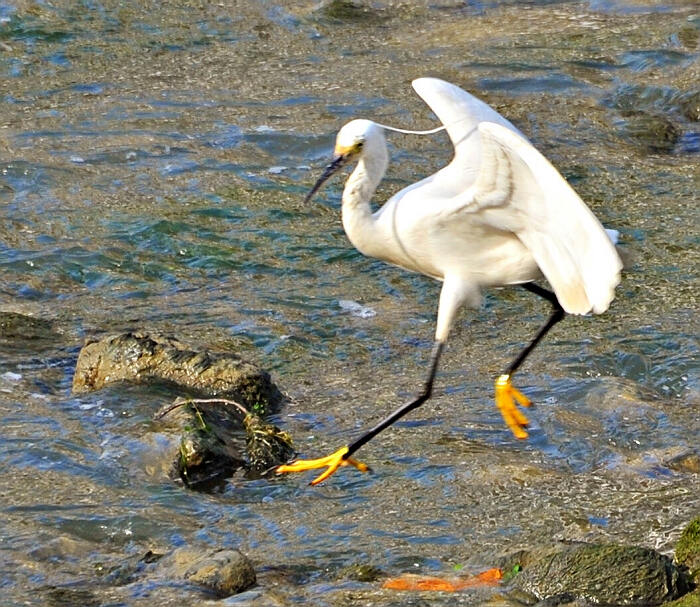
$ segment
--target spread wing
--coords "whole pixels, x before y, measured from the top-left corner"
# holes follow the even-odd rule
[[[513,125],[489,106],[458,87],[438,79],[422,78],[413,82],[414,87],[443,123],[455,148],[455,156],[451,163],[440,171],[441,192],[445,198],[443,220],[448,222],[454,213],[473,213],[475,220],[496,229],[513,232],[530,251],[539,267],[554,290],[561,305],[569,314],[604,313],[614,296],[614,289],[619,283],[622,264],[609,235],[586,205],[558,172],[527,140]]]
[[[473,186],[451,201],[450,213],[468,212],[492,227],[513,232],[529,250],[555,292],[561,305],[569,314],[604,313],[614,297],[614,289],[619,283],[622,264],[610,236],[590,210],[556,169],[525,138],[498,124],[483,121],[478,128],[481,137],[482,157],[478,176]]]
[[[487,104],[458,87],[442,80],[434,78],[418,78],[411,83],[418,94],[428,105],[445,127],[455,150],[455,155],[451,163],[442,171],[449,174],[451,181],[460,191],[473,183],[478,173],[482,155],[478,125],[485,121],[499,124],[523,136],[517,128]]]

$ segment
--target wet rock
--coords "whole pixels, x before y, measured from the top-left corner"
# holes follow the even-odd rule
[[[92,543],[76,539],[67,535],[61,535],[46,542],[38,544],[29,553],[30,557],[38,561],[58,561],[68,559],[85,559],[89,557],[90,553],[94,551],[94,546]]]
[[[681,96],[679,104],[684,115],[687,119],[695,122],[700,121],[700,90],[692,91]]]
[[[689,590],[688,580],[682,571],[667,557],[647,548],[628,546],[588,544],[575,544],[551,547],[521,556],[523,570],[513,578],[514,598],[528,602],[548,601],[548,604],[559,604],[578,601],[597,604],[642,606],[659,604],[679,597]]]
[[[691,521],[684,530],[675,548],[675,562],[687,568],[688,569],[696,584],[700,585],[700,515]]]
[[[229,477],[246,463],[242,450],[240,411],[223,403],[212,403],[194,404],[186,401],[178,406],[168,405],[155,414],[155,419],[168,426],[180,435],[180,444],[176,452],[172,455],[171,477],[182,481],[189,488],[205,490]]]
[[[700,453],[693,451],[689,451],[675,456],[665,461],[664,465],[668,468],[677,472],[700,474]]]
[[[274,467],[290,460],[295,454],[291,436],[274,425],[267,423],[257,415],[249,413],[243,420],[243,424],[246,431],[246,443],[249,470],[255,473],[261,474]]]
[[[134,581],[143,575],[153,563],[157,563],[164,555],[148,550],[147,552],[130,557],[115,565],[108,567],[101,563],[97,564],[96,568],[98,575],[103,576],[104,581],[115,586],[120,586],[128,584]]]
[[[192,350],[174,338],[138,331],[134,331],[106,337],[100,340],[86,343],[79,355],[73,382],[73,392],[80,393],[100,389],[109,383],[120,381],[149,382],[165,382],[173,384],[181,390],[214,396],[226,396],[239,401],[250,410],[261,413],[277,408],[284,398],[265,371],[233,354]]]
[[[223,480],[232,476],[237,469],[244,468],[249,476],[258,477],[277,465],[289,461],[295,454],[291,436],[272,424],[266,422],[256,414],[248,412],[235,402],[223,399],[207,399],[184,401],[163,407],[155,416],[156,420],[175,428],[181,436],[179,447],[171,465],[171,477],[179,479],[192,489],[205,490],[219,485]],[[245,442],[241,439],[242,429],[245,433]]]
[[[382,12],[377,10],[368,3],[362,0],[327,0],[321,4],[317,10],[320,14],[326,18],[339,21],[356,21],[375,20],[378,18],[385,18]]]
[[[171,457],[171,477],[182,480],[188,487],[205,490],[219,484],[241,467],[257,475],[292,458],[294,454],[291,437],[260,417],[266,412],[276,410],[283,401],[283,397],[266,372],[232,354],[193,351],[175,339],[141,332],[128,332],[87,343],[80,352],[73,382],[73,391],[79,393],[99,389],[112,382],[129,381],[146,383],[165,382],[180,391],[207,395],[215,398],[189,398],[164,406],[154,417],[161,425],[180,436],[178,447]]]
[[[0,312],[0,340],[41,340],[56,339],[57,335],[51,322],[47,320],[13,312]]]
[[[86,607],[97,607],[102,604],[101,600],[90,590],[81,588],[65,587],[50,587],[45,592],[43,598],[42,603],[48,607],[73,607],[77,606]]]
[[[374,582],[385,575],[381,569],[373,565],[365,563],[357,563],[348,566],[340,570],[337,575],[338,579],[342,579],[363,582]]]
[[[174,579],[182,579],[207,589],[222,598],[241,592],[255,585],[256,581],[255,571],[249,559],[239,551],[234,549],[225,549],[204,551],[190,548],[179,548],[169,555],[163,558],[159,564],[159,575]]]

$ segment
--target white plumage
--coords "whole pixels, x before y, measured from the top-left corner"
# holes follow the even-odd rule
[[[350,241],[363,253],[446,282],[444,288],[456,291],[448,299],[453,302],[449,310],[440,309],[438,339],[444,339],[457,309],[462,304],[478,305],[480,288],[529,282],[545,275],[565,311],[572,314],[603,313],[612,301],[622,265],[611,238],[590,210],[559,173],[512,124],[486,104],[452,84],[431,77],[414,80],[413,86],[444,124],[456,151],[452,162],[433,175],[396,193],[373,215],[369,210],[369,201],[386,170],[388,157],[382,128],[369,120],[354,120],[343,127],[337,136],[337,149],[346,149],[359,140],[364,141],[357,166],[348,180],[343,193],[343,223]]]
[[[456,314],[462,305],[479,306],[483,288],[520,284],[549,301],[554,308],[549,320],[495,383],[496,402],[508,426],[518,438],[527,438],[527,420],[515,405],[529,406],[530,400],[511,385],[511,377],[543,336],[567,314],[603,313],[610,306],[623,266],[614,246],[618,232],[606,231],[569,184],[511,123],[486,104],[456,86],[435,78],[422,78],[412,82],[415,89],[442,122],[454,146],[454,159],[438,172],[396,193],[374,213],[369,203],[387,168],[389,160],[384,134],[386,127],[368,120],[354,120],[342,127],[336,138],[335,159],[307,196],[307,201],[330,176],[348,162],[358,163],[345,184],[342,199],[342,222],[352,244],[364,254],[442,281],[433,353],[429,373],[422,392],[349,445],[324,458],[300,461],[278,468],[281,473],[324,467],[328,469],[313,482],[323,481],[341,465],[351,464],[365,471],[367,467],[349,457],[372,438],[430,397],[438,361]],[[555,294],[531,283],[544,276]]]

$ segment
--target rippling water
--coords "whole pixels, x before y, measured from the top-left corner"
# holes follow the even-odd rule
[[[98,571],[131,555],[187,544],[238,547],[254,559],[260,586],[227,604],[406,604],[407,598],[337,576],[348,564],[371,563],[388,573],[474,571],[491,566],[497,554],[555,538],[632,542],[670,552],[681,528],[700,507],[698,476],[671,471],[663,462],[696,446],[700,430],[697,319],[700,16],[693,2],[663,1],[367,3],[366,9],[263,0],[231,3],[13,2],[0,4],[0,307],[53,321],[53,334],[38,340],[0,340],[0,396],[3,515],[0,537],[1,584],[5,605],[47,605],[72,596],[82,604],[163,605],[202,598],[194,589],[151,580],[114,587]],[[338,473],[328,485],[309,489],[301,478],[250,481],[235,476],[218,494],[196,494],[171,484],[158,457],[166,439],[151,428],[151,415],[172,396],[157,389],[115,387],[77,398],[69,392],[77,354],[84,338],[132,328],[159,330],[199,346],[235,350],[268,369],[295,401],[276,418],[306,454],[320,453],[345,442],[417,389],[429,357],[438,284],[360,256],[347,242],[339,222],[339,182],[306,207],[302,197],[329,156],[335,131],[356,115],[416,129],[435,125],[431,115],[410,87],[410,79],[426,75],[445,77],[484,98],[513,120],[565,174],[606,225],[620,229],[629,267],[609,314],[561,323],[523,369],[518,382],[536,402],[531,440],[515,443],[492,404],[492,381],[544,318],[545,308],[523,292],[490,292],[482,311],[464,313],[445,354],[434,400],[362,451],[375,474]],[[392,165],[378,200],[445,164],[451,156],[447,139],[391,136]],[[457,597],[429,596],[425,604],[474,604],[484,597],[466,593]]]

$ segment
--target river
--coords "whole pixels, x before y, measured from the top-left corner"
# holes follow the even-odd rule
[[[0,309],[52,321],[53,338],[0,341],[0,510],[0,586],[4,605],[150,605],[209,604],[197,588],[148,578],[119,586],[106,582],[100,572],[130,556],[186,545],[239,548],[253,560],[259,585],[224,605],[472,605],[488,599],[478,592],[412,597],[342,577],[344,567],[370,563],[388,574],[479,572],[505,552],[557,539],[635,543],[670,554],[684,524],[700,509],[698,475],[669,468],[668,459],[698,448],[700,392],[698,364],[699,11],[692,0],[489,1],[339,2],[92,0],[0,3]],[[602,316],[565,319],[518,373],[517,384],[536,402],[529,441],[514,440],[493,404],[493,381],[546,317],[547,305],[517,288],[488,292],[482,310],[462,312],[442,360],[433,400],[359,452],[374,473],[343,469],[321,487],[309,488],[307,476],[252,480],[237,475],[212,494],[189,491],[169,481],[158,459],[159,440],[150,417],[172,395],[155,388],[115,386],[86,396],[70,394],[77,354],[85,339],[137,328],[176,336],[195,347],[234,351],[267,369],[293,401],[272,419],[293,435],[299,452],[314,457],[344,444],[419,389],[430,353],[439,283],[363,257],[350,246],[340,225],[338,178],[308,206],[302,199],[330,157],[336,131],[353,116],[407,128],[432,128],[437,122],[409,84],[417,76],[444,77],[489,102],[518,126],[563,173],[606,226],[619,229],[627,268],[611,309]],[[426,137],[390,134],[391,164],[377,201],[448,163],[452,151],[444,133]]]

